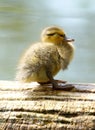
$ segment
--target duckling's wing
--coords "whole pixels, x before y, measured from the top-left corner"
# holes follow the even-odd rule
[[[19,65],[18,66],[17,78],[15,79],[30,79],[29,77],[31,77],[31,75],[35,75],[36,78],[38,74],[40,78],[41,77],[40,74],[41,76],[43,72],[44,77],[43,75],[43,78],[46,77],[46,69],[49,68],[49,69],[54,76],[57,72],[58,72],[60,68],[59,61],[59,54],[55,46],[49,43],[47,44],[38,43],[33,45],[26,51],[26,52],[22,58]],[[33,76],[31,79],[31,80],[34,78]]]

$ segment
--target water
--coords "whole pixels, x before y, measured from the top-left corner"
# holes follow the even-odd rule
[[[16,71],[16,67],[20,56],[25,49],[33,42],[39,41],[40,37],[40,33],[44,27],[55,25],[61,26],[65,31],[67,33],[68,37],[74,38],[75,40],[74,44],[76,49],[74,59],[67,70],[63,72],[64,71],[60,71],[60,72],[56,77],[57,79],[61,79],[66,80],[73,82],[94,82],[95,77],[95,55],[94,57],[95,51],[95,29],[94,31],[95,25],[95,1],[93,0],[75,0],[77,1],[69,0],[65,1],[65,0],[15,0],[0,0],[0,79],[3,80],[14,80],[15,75]]]

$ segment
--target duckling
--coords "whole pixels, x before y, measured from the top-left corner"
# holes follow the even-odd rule
[[[51,82],[53,89],[55,89],[60,88],[57,81],[54,78],[54,77],[61,69],[65,70],[68,66],[72,59],[74,54],[74,47],[72,43],[75,40],[73,39],[67,39],[65,32],[59,27],[53,26],[52,27],[48,27],[43,30],[41,34],[41,41],[37,43],[31,45],[27,51],[23,54],[17,68],[16,80],[23,82],[37,82],[41,84],[49,82]]]

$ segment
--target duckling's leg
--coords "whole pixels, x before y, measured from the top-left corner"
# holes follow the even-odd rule
[[[50,82],[52,83],[53,89],[58,90],[62,90],[69,91],[73,89],[75,87],[71,84],[66,84],[66,82],[63,83],[65,84],[59,85],[58,84],[58,80],[54,80],[51,72],[49,72],[51,71],[47,69],[46,73],[48,78],[49,78]],[[59,81],[60,81],[60,80],[59,79]],[[62,82],[61,81],[61,83],[62,83]]]
[[[49,80],[48,82],[44,83],[38,82],[42,85],[47,84],[47,83],[51,83],[54,90],[63,90],[68,91],[74,88],[75,87],[70,84],[66,84],[66,82],[65,81],[55,80],[54,80],[51,72],[50,69],[46,69],[46,74]],[[58,83],[64,83],[62,85],[58,85]]]
[[[56,80],[53,79],[52,73],[48,70],[46,71],[47,77],[48,77],[50,82],[52,83],[53,89],[54,89],[58,88],[58,84]]]

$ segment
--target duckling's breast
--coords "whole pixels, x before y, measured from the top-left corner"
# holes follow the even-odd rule
[[[74,45],[73,47],[72,43],[65,43],[67,44],[62,44],[64,45],[60,46],[57,47],[59,55],[60,55],[60,59],[61,67],[63,70],[67,68],[69,64],[72,60],[74,55]]]

